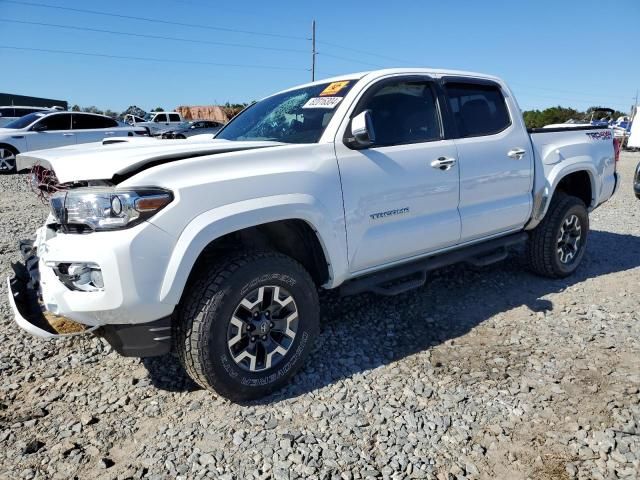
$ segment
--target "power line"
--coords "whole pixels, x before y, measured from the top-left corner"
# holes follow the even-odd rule
[[[528,85],[521,84],[517,82],[509,82],[510,85],[515,86],[519,85],[519,86],[530,89],[539,90],[551,91],[553,92],[574,94],[598,97],[619,98],[627,98],[627,95],[609,95],[597,93],[598,94],[592,93],[580,92],[543,87],[532,86]]]
[[[49,53],[53,53],[82,56],[86,56],[108,58],[169,63],[193,64],[231,67],[265,69],[278,70],[309,71],[308,69],[292,67],[286,67],[271,65],[239,64],[210,62],[190,60],[147,57],[143,57],[116,55],[88,52],[36,48],[2,45],[0,45],[0,49],[6,49],[22,51],[29,51]]]
[[[326,45],[332,47],[367,55],[377,57],[388,60],[391,60],[395,62],[399,62],[405,64],[409,64],[413,62],[411,62],[393,57],[388,56],[370,52],[345,46],[340,44],[330,42],[322,41],[317,41],[318,44],[322,45]]]
[[[96,15],[135,20],[161,24],[220,31],[270,37],[291,39],[300,40],[309,40],[308,38],[296,36],[254,31],[235,29],[231,28],[181,22],[164,20],[145,17],[118,14],[92,10],[68,7],[32,2],[13,0],[0,0],[1,2],[34,7],[53,9]]]
[[[359,60],[341,56],[327,53],[320,51],[322,52],[317,52],[317,55],[319,55],[349,62],[357,63],[365,65],[370,66],[381,68],[382,66],[378,64],[375,64]]]
[[[307,53],[307,50],[272,47],[268,47],[256,45],[241,44],[224,42],[204,40],[192,39],[180,37],[173,37],[149,34],[142,34],[130,32],[117,31],[102,29],[77,26],[26,21],[14,19],[0,19],[0,22],[13,23],[56,28],[83,31],[102,33],[135,37],[166,40],[183,42],[196,43],[242,48],[278,51],[298,53]]]

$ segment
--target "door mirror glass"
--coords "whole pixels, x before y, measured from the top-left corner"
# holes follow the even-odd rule
[[[39,123],[35,125],[30,129],[33,131],[34,131],[38,132],[47,130],[47,125],[43,122],[39,122]]]
[[[357,148],[367,148],[375,143],[375,134],[370,110],[365,110],[353,118],[351,122],[351,133],[352,139],[350,142],[352,147]]]

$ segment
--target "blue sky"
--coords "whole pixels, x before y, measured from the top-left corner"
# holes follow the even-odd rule
[[[95,2],[75,0],[0,0],[0,46],[165,59],[161,62],[0,48],[1,81],[0,91],[62,99],[85,106],[94,105],[119,111],[134,103],[147,110],[159,106],[169,109],[182,104],[208,104],[250,101],[286,87],[310,81],[310,28],[312,19],[317,20],[317,77],[393,66],[424,66],[465,69],[500,75],[512,85],[522,109],[560,105],[583,109],[596,104],[627,111],[640,85],[640,0],[618,0],[614,3],[587,0],[381,1],[252,1],[218,2],[202,0],[150,0]],[[8,22],[2,20],[43,23],[188,39],[192,42],[148,38],[56,28],[50,26]],[[40,7],[35,3],[213,27],[200,28]],[[213,64],[232,64],[245,66],[222,66]],[[215,42],[243,46],[220,45]]]

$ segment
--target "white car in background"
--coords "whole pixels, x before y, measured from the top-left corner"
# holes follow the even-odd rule
[[[168,131],[180,128],[187,126],[187,123],[178,112],[149,112],[144,117],[143,123],[133,119],[133,125],[139,127],[144,127],[148,128],[151,135],[156,136]]]
[[[11,122],[0,129],[0,172],[9,173],[16,171],[16,155],[27,151],[40,150],[85,143],[96,142],[112,137],[131,137],[135,135],[148,135],[147,129],[140,127],[123,127],[115,120],[106,116],[81,112],[42,111],[29,114]]]
[[[30,106],[0,106],[0,127],[3,127],[17,119],[32,113],[44,111],[53,111],[53,108]]]

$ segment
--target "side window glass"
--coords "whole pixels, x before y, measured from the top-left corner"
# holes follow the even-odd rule
[[[111,118],[102,118],[101,125],[102,123],[101,128],[111,128],[118,127],[118,125],[117,121]]]
[[[167,121],[167,117],[166,114],[159,114],[155,116],[154,121],[154,122],[158,123],[161,122],[165,122]]]
[[[0,117],[14,117],[14,109],[12,108],[0,108]]]
[[[385,146],[427,142],[441,139],[441,132],[438,111],[434,94],[429,81],[400,81],[391,83],[386,82],[373,90],[358,107],[354,115],[366,110],[370,110],[376,138],[376,146]]]
[[[71,127],[71,115],[65,114],[55,114],[46,117],[36,124],[39,126],[43,126],[45,131],[65,130],[69,130]]]
[[[180,116],[177,114],[169,114],[169,121],[172,122],[180,122]]]
[[[496,134],[507,128],[511,123],[504,97],[498,86],[458,83],[447,83],[445,87],[447,94],[450,108],[454,117],[460,137],[471,137]]]

